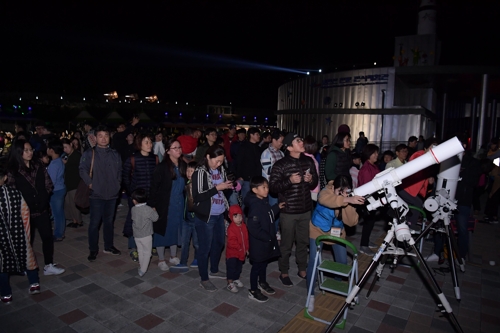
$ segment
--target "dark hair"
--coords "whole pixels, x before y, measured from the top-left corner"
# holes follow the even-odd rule
[[[134,148],[139,151],[141,150],[141,146],[144,139],[149,138],[152,143],[154,142],[154,138],[148,133],[149,134],[143,133],[139,133],[135,136],[134,141]],[[133,134],[132,132],[131,134]]]
[[[6,176],[7,175],[7,171],[4,165],[2,164],[0,164],[0,179]]]
[[[104,125],[100,125],[96,127],[94,131],[94,132],[97,137],[97,133],[100,132],[107,132],[109,135],[110,133],[109,129],[105,126]]]
[[[365,163],[370,157],[373,153],[378,152],[379,152],[379,147],[374,144],[367,144],[363,149],[361,155],[363,163]]]
[[[352,189],[352,185],[350,177],[349,177],[342,175],[337,175],[333,182],[334,189],[340,188],[341,190],[345,188],[350,189],[348,190]],[[339,209],[339,212],[337,216],[336,215],[337,219],[342,220],[342,209]]]
[[[246,131],[244,128],[239,128],[236,132],[236,134],[245,134],[245,136],[247,132]]]
[[[161,164],[165,164],[168,166],[173,180],[176,179],[175,165],[174,164],[170,158],[170,156],[165,156],[162,161]],[[186,171],[187,165],[183,158],[182,157],[178,159],[178,164],[179,172],[182,177],[186,177]],[[174,142],[178,142],[180,146],[180,142],[175,138],[171,138],[166,142],[165,147],[165,152],[167,153],[170,149]]]
[[[214,143],[214,144],[223,146],[224,144],[224,139],[222,137],[218,136]]]
[[[258,133],[260,134],[261,131],[256,127],[250,127],[248,130],[248,135],[250,135]]]
[[[363,137],[365,133],[362,131],[360,131],[359,134],[360,136],[363,135]]]
[[[406,144],[400,144],[395,147],[395,151],[398,152],[404,149],[407,149],[408,148]]]
[[[196,161],[192,161],[187,164],[187,169],[191,168],[192,169],[196,169],[196,168],[198,164]]]
[[[256,188],[264,184],[268,183],[268,181],[265,177],[261,176],[255,176],[251,178],[250,183],[250,187],[251,189]]]
[[[19,137],[24,137],[26,141],[29,141],[30,136],[28,132],[22,131],[20,131],[16,133],[15,136],[14,136],[12,141],[16,141],[19,140]]]
[[[387,150],[383,152],[382,156],[386,156],[387,155],[392,157],[393,158],[395,157],[395,153],[394,152],[390,150]]]
[[[342,148],[344,147],[344,142],[345,137],[347,137],[351,138],[351,135],[347,132],[338,132],[340,133],[336,134],[332,141],[330,148],[330,152],[332,150],[334,146],[341,149]]]
[[[329,139],[328,135],[324,135],[323,134],[322,139],[325,138],[327,138],[328,141]]]
[[[9,172],[13,174],[17,174],[19,168],[28,169],[25,164],[23,158],[24,148],[26,143],[30,143],[23,139],[14,141],[12,144],[7,165]],[[33,159],[30,164],[34,163]]]
[[[139,188],[137,189],[135,189],[131,194],[131,198],[137,202],[138,203],[143,203],[147,202],[148,198],[147,194],[145,189]]]
[[[61,142],[64,146],[64,144],[71,145],[71,140],[67,138],[63,138],[62,140],[61,138]]]
[[[434,144],[438,144],[439,142],[436,138],[432,137],[428,138],[424,141],[424,149],[426,149],[430,147]]]
[[[284,137],[283,131],[282,133],[279,129],[275,129],[271,134],[272,139],[275,140],[279,140],[280,137]]]
[[[204,132],[204,137],[208,136],[211,133],[215,132],[217,135],[217,130],[215,128],[211,127],[207,128]]]
[[[71,136],[71,140],[70,138],[71,143],[75,140],[77,140],[78,144],[78,148],[74,148],[77,149],[81,150],[82,146],[81,141],[80,139],[74,136],[72,138]]]
[[[263,139],[268,137],[272,135],[271,134],[269,131],[264,131],[266,132],[263,132],[261,136],[262,138]]]
[[[225,153],[224,148],[219,145],[214,144],[208,148],[205,154],[198,164],[198,166],[205,166],[206,170],[210,170],[210,168],[208,164],[207,155],[211,158],[215,158],[219,156],[225,156]],[[220,171],[220,166],[219,169]]]
[[[303,142],[304,142],[305,153],[314,155],[318,150],[318,146],[316,141],[313,136],[309,135],[305,137]]]
[[[417,137],[415,136],[410,136],[408,140],[408,143],[416,141],[418,141]]]
[[[61,155],[64,152],[62,143],[60,139],[51,139],[53,140],[49,140],[47,144],[47,148],[50,149],[54,150],[54,151],[57,155]]]

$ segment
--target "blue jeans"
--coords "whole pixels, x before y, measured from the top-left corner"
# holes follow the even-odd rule
[[[467,229],[468,220],[471,214],[471,206],[464,206],[458,205],[458,212],[455,216],[458,233],[458,249],[460,257],[465,259],[468,252],[469,244],[469,233]]]
[[[195,226],[195,218],[190,215],[193,213],[187,212],[187,219],[182,222],[181,241],[181,255],[180,264],[187,265],[187,261],[189,256],[189,252],[191,237],[193,238],[193,246],[195,249],[195,254],[194,258],[196,258],[199,247],[198,238]]]
[[[66,188],[60,190],[54,191],[50,199],[50,204],[52,212],[54,219],[54,238],[62,238],[64,234],[65,230],[65,220],[64,205],[64,201],[66,192]]]
[[[225,245],[225,231],[224,218],[223,213],[219,215],[211,215],[208,222],[203,221],[196,217],[195,218],[195,226],[197,234],[201,236],[198,238],[199,248],[197,254],[198,268],[201,279],[203,282],[209,280],[208,271],[208,261],[210,258],[210,271],[215,274],[219,271],[218,267],[224,245]]]
[[[310,249],[309,254],[310,254],[308,267],[307,268],[307,273],[306,277],[307,281],[307,289],[310,286],[311,278],[314,278],[314,282],[313,287],[311,291],[311,295],[314,295],[314,285],[317,280],[317,276],[313,270],[314,261],[316,258],[316,240],[310,237]],[[347,264],[347,251],[345,246],[340,244],[333,244],[332,249],[334,257],[335,262],[341,263],[343,264]],[[323,246],[323,241],[320,244],[320,252]]]
[[[250,181],[240,181],[241,185],[242,185],[241,192],[242,200],[244,201],[245,198],[248,193],[251,189],[250,188]]]
[[[269,205],[272,207],[273,206],[278,203],[278,197],[275,197],[269,193],[268,198]],[[279,228],[279,218],[280,217],[276,218],[274,224],[275,222],[276,232],[278,232]]]
[[[12,291],[9,280],[10,280],[10,274],[8,273],[0,273],[0,296],[8,296],[12,294]],[[39,283],[39,278],[37,269],[33,270],[27,270],[26,272],[28,279],[30,285],[35,283]]]
[[[104,200],[102,199],[90,199],[90,222],[88,232],[89,246],[89,250],[97,252],[99,249],[98,242],[99,244],[99,232],[101,221],[103,225],[103,231],[104,245],[105,249],[113,248],[114,218],[114,213],[117,199]]]

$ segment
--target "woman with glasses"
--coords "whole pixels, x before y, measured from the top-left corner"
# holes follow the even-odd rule
[[[187,165],[182,158],[182,149],[180,143],[176,139],[172,138],[167,141],[165,148],[165,155],[163,161],[155,168],[151,184],[148,205],[156,209],[159,215],[158,221],[153,224],[154,233],[153,240],[153,247],[156,247],[159,259],[158,267],[163,271],[170,270],[165,258],[165,247],[170,247],[170,257],[169,262],[173,267],[181,262],[177,256],[177,246],[181,244],[181,229],[184,212],[184,192],[186,172]]]
[[[54,266],[53,261],[54,246],[51,221],[49,215],[49,203],[53,188],[53,184],[49,176],[45,167],[37,159],[33,159],[33,149],[30,143],[23,140],[17,140],[14,145],[8,160],[8,185],[13,186],[21,192],[30,210],[31,245],[33,245],[35,237],[35,231],[37,228],[42,241],[42,246],[45,264],[44,271],[44,275],[58,275],[64,273],[65,270]]]

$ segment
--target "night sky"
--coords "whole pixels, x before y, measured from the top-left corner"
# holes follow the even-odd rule
[[[328,0],[290,4],[286,1],[211,1],[168,4],[147,4],[143,1],[99,5],[77,4],[53,5],[39,1],[32,5],[20,4],[2,5],[2,52],[0,74],[0,91],[10,91],[82,95],[93,94],[98,95],[115,90],[121,95],[135,93],[143,97],[155,93],[161,100],[208,104],[217,104],[276,109],[278,87],[299,74],[275,70],[260,69],[255,63],[294,69],[322,69],[327,72],[339,68],[363,67],[376,61],[378,66],[391,66],[395,36],[416,34],[419,1],[411,0],[389,5],[382,1]],[[439,0],[438,35],[442,42],[441,65],[498,65],[496,52],[498,46],[497,7],[494,1],[464,1]]]

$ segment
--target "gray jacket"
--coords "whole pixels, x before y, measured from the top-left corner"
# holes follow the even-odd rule
[[[81,158],[79,168],[79,174],[83,181],[88,185],[92,184],[92,188],[90,196],[91,199],[100,199],[107,200],[116,199],[119,194],[121,183],[122,161],[120,155],[116,150],[109,148],[102,148],[96,147],[93,149],[89,149],[84,152]],[[92,150],[95,154],[93,169],[92,180],[89,175],[91,166],[92,156]]]
[[[153,222],[157,221],[159,217],[158,213],[154,209],[149,206],[145,204],[140,204],[135,206],[131,210],[131,216],[133,223],[132,225],[133,229],[133,234],[134,238],[141,238],[153,235]]]

